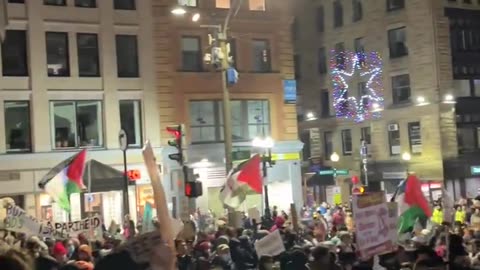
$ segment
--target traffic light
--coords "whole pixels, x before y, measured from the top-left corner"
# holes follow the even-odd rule
[[[202,182],[198,181],[194,181],[192,182],[186,182],[185,185],[185,196],[191,198],[195,198],[199,197],[203,195],[203,189]]]
[[[183,132],[182,125],[177,125],[175,126],[170,126],[166,128],[167,132],[173,135],[173,139],[168,141],[168,145],[174,147],[178,150],[178,153],[170,154],[167,156],[172,160],[176,161],[181,165],[183,165],[184,161],[183,148],[183,142],[184,136]]]
[[[354,186],[352,189],[352,195],[361,195],[365,193],[365,188],[362,186]]]

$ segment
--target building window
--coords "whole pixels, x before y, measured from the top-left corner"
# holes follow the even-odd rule
[[[136,9],[135,0],[114,0],[114,9],[121,10],[134,10]]]
[[[401,9],[405,8],[405,0],[387,0],[387,11],[392,11]]]
[[[75,0],[75,6],[77,7],[92,8],[96,8],[96,0]]]
[[[301,56],[299,54],[295,54],[294,57],[294,65],[295,79],[297,79],[297,80],[301,78]]]
[[[389,50],[390,54],[390,58],[396,58],[408,55],[408,51],[406,43],[406,27],[402,27],[400,28],[392,29],[388,31]]]
[[[323,32],[325,27],[324,26],[324,7],[322,6],[316,8],[316,24],[317,32]]]
[[[342,141],[342,147],[343,155],[346,156],[352,155],[352,138],[351,131],[350,129],[346,129],[341,131]]]
[[[53,76],[65,77],[70,76],[69,57],[68,34],[60,32],[46,32],[46,42],[47,58],[47,62],[48,76]]]
[[[353,12],[353,22],[355,22],[360,21],[363,17],[363,9],[361,0],[352,0]]]
[[[292,24],[291,25],[291,30],[292,40],[295,41],[298,39],[299,29],[298,18],[295,17]]]
[[[330,102],[329,93],[328,89],[324,89],[322,90],[321,91],[321,101],[320,99],[321,105],[321,117],[326,118],[330,116]]]
[[[6,101],[4,104],[5,130],[6,148],[7,152],[30,152],[31,150],[30,116],[30,107],[28,101]]]
[[[77,51],[78,55],[79,75],[81,77],[96,77],[100,76],[99,59],[98,42],[98,38],[97,34],[77,33]]]
[[[480,127],[464,126],[460,126],[458,127],[457,128],[457,135],[458,149],[460,154],[470,153],[475,152],[477,152],[480,147],[479,143],[480,141]]]
[[[22,30],[6,30],[6,37],[2,45],[2,56],[3,76],[28,76],[27,46],[26,35],[26,31]]]
[[[182,71],[201,71],[202,69],[201,43],[200,38],[198,37],[182,37],[181,43],[182,53]]]
[[[328,131],[324,132],[324,146],[325,160],[330,160],[330,156],[332,155],[333,151],[333,134],[331,131]]]
[[[249,0],[249,10],[256,11],[265,11],[266,9],[265,0]]]
[[[13,3],[24,4],[25,2],[25,0],[8,0],[8,3]]]
[[[178,0],[178,4],[181,6],[184,6],[197,7],[197,0]]]
[[[422,152],[422,144],[421,127],[420,122],[411,122],[409,123],[408,124],[408,134],[409,138],[410,150],[412,154],[421,154]]]
[[[215,7],[218,8],[225,9],[229,9],[231,6],[231,0],[215,0]]]
[[[51,122],[53,123],[52,130],[53,137],[52,142],[55,149],[65,148],[88,147],[103,146],[103,138],[102,107],[100,101],[53,101],[51,104]]]
[[[44,4],[47,5],[64,6],[66,6],[66,0],[44,0]]]
[[[235,141],[249,141],[258,136],[266,136],[270,134],[270,129],[269,102],[266,100],[233,100],[231,104],[232,108],[232,139]],[[222,102],[218,101],[190,101],[190,108],[191,129],[192,137],[192,143],[199,143],[218,142],[223,141],[223,125]]]
[[[334,28],[343,26],[343,8],[341,2],[338,0],[337,0],[333,3],[334,17]]]
[[[127,136],[127,141],[128,145],[133,146],[142,146],[142,126],[141,117],[142,113],[141,108],[141,101],[137,100],[121,100],[119,104],[120,104],[120,114],[121,128],[126,132]]]
[[[254,40],[252,41],[253,57],[253,71],[256,72],[262,72],[264,73],[271,72],[271,71],[270,48],[269,43],[267,40]]]
[[[361,140],[366,142],[367,145],[370,145],[371,143],[371,128],[369,127],[362,127],[361,130]]]
[[[387,126],[389,145],[390,151],[390,155],[394,156],[395,155],[399,155],[401,151],[400,136],[399,125],[395,123],[396,124],[390,124]]]
[[[470,0],[464,0],[463,2],[467,4],[472,4],[472,1]]]
[[[318,49],[318,72],[321,74],[326,74],[327,72],[327,62],[326,49],[323,47]]]
[[[392,77],[392,89],[393,103],[396,104],[408,103],[412,100],[411,99],[410,79],[408,74],[402,74],[404,75],[400,75]]]
[[[342,42],[335,44],[336,63],[337,68],[341,70],[344,70],[345,68],[345,54],[344,56],[345,50],[344,43]]]
[[[363,99],[363,98],[367,99],[366,102],[368,102],[368,90],[366,86],[368,84],[365,82],[359,82],[357,85],[358,95],[359,99]]]
[[[364,66],[365,62],[366,64],[365,55],[365,39],[362,37],[358,38],[357,37],[354,41],[354,48],[358,58],[360,66]]]
[[[118,77],[123,78],[134,78],[139,77],[138,55],[138,51],[137,36],[133,35],[116,35],[116,46],[117,68],[117,73]]]

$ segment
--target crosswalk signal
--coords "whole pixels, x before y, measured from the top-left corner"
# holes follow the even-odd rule
[[[199,197],[203,195],[203,189],[202,182],[198,181],[194,181],[192,182],[186,182],[185,185],[185,196],[189,198],[195,198]]]
[[[355,195],[361,195],[365,193],[365,188],[362,186],[355,186],[357,187],[353,187],[352,190],[352,194]]]
[[[182,149],[183,151],[182,144],[183,136],[182,125],[177,125],[175,126],[170,126],[166,128],[167,132],[173,135],[173,139],[168,141],[168,145],[174,147],[178,150],[178,153],[170,154],[167,156],[172,160],[176,161],[181,165],[183,165],[184,159],[183,161],[183,156]]]

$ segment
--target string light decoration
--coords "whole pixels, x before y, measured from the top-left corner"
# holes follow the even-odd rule
[[[333,84],[333,104],[337,118],[351,119],[358,123],[370,119],[380,117],[380,113],[384,106],[382,75],[382,59],[378,53],[374,52],[365,53],[347,52],[338,52],[332,49],[330,63],[331,76]],[[348,82],[352,81],[354,76],[359,76],[361,82],[365,82],[364,86],[359,89],[358,94],[352,94],[353,87],[349,86]]]

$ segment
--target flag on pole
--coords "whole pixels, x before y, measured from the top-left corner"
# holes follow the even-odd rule
[[[258,154],[239,164],[228,173],[226,183],[220,192],[220,200],[226,205],[233,208],[238,208],[242,202],[246,199],[246,195],[250,192],[254,192],[260,194],[262,193],[262,177],[260,167],[261,158]]]
[[[39,187],[45,190],[61,208],[70,213],[70,194],[76,193],[80,193],[82,189],[86,189],[83,183],[83,177],[86,155],[86,151],[85,149],[77,154],[63,161],[48,172],[39,182]]]
[[[406,180],[402,181],[395,192],[392,198],[392,202],[397,202],[399,211],[399,233],[404,233],[413,229],[417,219],[423,219],[431,217],[432,213],[428,203],[422,192],[421,188],[421,184],[418,178],[414,175],[409,175]]]

